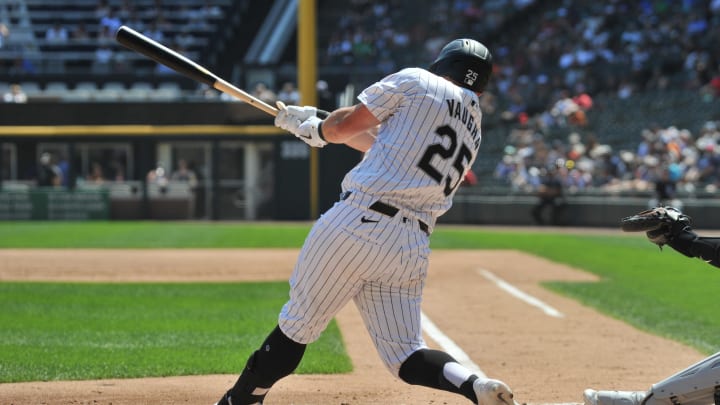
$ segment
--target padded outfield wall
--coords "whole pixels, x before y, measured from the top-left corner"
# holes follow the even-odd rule
[[[311,220],[336,202],[342,177],[362,157],[359,153],[339,145],[330,145],[318,152],[317,196],[310,193],[311,174],[309,150],[304,144],[274,127],[270,116],[243,103],[189,102],[175,103],[37,103],[5,104],[0,119],[0,165],[2,169],[0,199],[0,219],[201,219],[224,220]],[[452,209],[440,221],[445,223],[464,224],[527,225],[533,223],[530,211],[536,200],[532,195],[483,190],[480,186],[461,188]],[[560,223],[567,226],[616,227],[619,218],[647,207],[652,195],[620,195],[589,194],[569,196]],[[39,159],[45,151],[69,162],[66,183],[60,188],[36,188],[36,172]],[[170,182],[164,186],[148,181],[147,174],[161,165],[171,174],[180,160],[187,160],[198,175],[198,183],[194,187]],[[704,218],[706,227],[720,227],[720,205],[714,196],[689,196],[682,196],[685,212]],[[87,172],[94,161],[99,161],[107,170],[108,179],[100,186],[86,181]]]
[[[132,219],[303,220],[314,216],[310,209],[324,210],[336,200],[342,174],[360,159],[359,153],[337,146],[328,147],[318,153],[317,195],[309,194],[311,178],[309,150],[304,144],[273,126],[272,117],[243,103],[187,102],[177,103],[38,103],[6,104],[0,117],[0,167],[2,171],[2,194],[0,198],[0,219],[81,219],[85,218]],[[66,167],[61,187],[37,188],[40,156],[46,152],[52,155],[54,163]],[[186,160],[197,175],[197,184],[191,186],[169,179],[181,160]],[[96,162],[103,167],[106,179],[100,184],[87,180],[91,168]],[[163,184],[149,180],[147,175],[161,166],[169,180]],[[72,201],[91,200],[93,204],[78,204],[72,210]],[[83,199],[78,199],[78,192],[83,192]]]

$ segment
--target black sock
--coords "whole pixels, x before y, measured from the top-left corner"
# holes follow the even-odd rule
[[[234,405],[259,402],[264,398],[267,391],[274,383],[293,372],[299,364],[304,354],[306,345],[295,342],[285,335],[278,326],[268,336],[260,348],[251,355],[246,364],[245,368],[235,384],[226,394],[231,396]]]
[[[419,385],[442,390],[459,394],[464,396],[477,404],[477,399],[472,386],[473,382],[479,377],[473,375],[464,382],[458,387],[448,381],[443,371],[447,362],[458,362],[448,354],[444,352],[430,349],[422,349],[413,353],[402,365],[399,371],[399,377],[408,384]]]

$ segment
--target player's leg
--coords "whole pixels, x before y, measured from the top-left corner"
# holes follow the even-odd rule
[[[306,345],[316,340],[332,318],[346,304],[359,288],[359,282],[355,281],[352,276],[356,264],[348,262],[338,262],[340,256],[335,252],[344,252],[360,259],[369,256],[360,252],[363,243],[353,243],[336,221],[343,218],[353,217],[347,210],[336,207],[327,212],[323,216],[313,227],[301,251],[290,280],[290,299],[284,306],[279,316],[278,325],[249,359],[235,386],[228,391],[218,404],[243,405],[261,403],[272,385],[295,370],[303,356]]]
[[[460,364],[446,352],[428,349],[420,349],[415,352],[402,363],[399,372],[399,377],[408,384],[419,385],[456,393],[464,396],[476,404],[485,405],[510,405],[514,404],[512,392],[508,386],[501,381],[478,376],[468,369]]]
[[[379,354],[388,369],[397,377],[409,384],[425,386],[462,395],[474,402],[484,405],[512,405],[512,395],[508,387],[500,381],[478,377],[445,352],[428,349],[422,339],[420,306],[425,277],[427,272],[429,250],[425,235],[415,232],[390,238],[384,249],[398,249],[398,255],[385,255],[381,257],[395,257],[395,261],[379,262],[378,271],[384,272],[375,281],[367,283],[354,299]],[[497,395],[501,393],[505,396],[501,399]],[[399,231],[406,232],[403,226]]]
[[[589,389],[584,392],[585,405],[671,405],[675,404],[692,405],[720,404],[720,352],[719,352],[653,385],[649,391],[600,391]]]
[[[249,358],[242,373],[233,387],[225,393],[216,405],[240,405],[261,404],[265,396],[274,383],[293,372],[299,364],[304,354],[307,345],[295,342],[286,336],[277,326],[268,336],[260,347]]]
[[[540,225],[544,225],[545,222],[543,218],[543,212],[545,205],[544,199],[536,203],[531,210],[531,214],[536,224]]]

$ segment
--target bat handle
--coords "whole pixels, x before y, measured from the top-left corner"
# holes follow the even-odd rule
[[[278,110],[274,107],[244,91],[221,79],[219,79],[214,83],[213,87],[220,91],[231,95],[250,104],[255,107],[273,116],[277,116]]]

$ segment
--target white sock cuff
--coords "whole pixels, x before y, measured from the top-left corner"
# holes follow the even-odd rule
[[[447,362],[443,367],[443,374],[446,379],[458,388],[474,374],[469,370],[463,366],[456,362]]]

